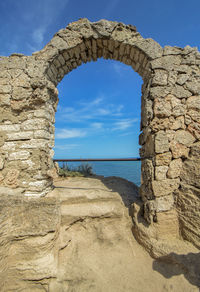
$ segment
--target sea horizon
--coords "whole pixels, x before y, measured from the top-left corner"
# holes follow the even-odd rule
[[[110,176],[114,176],[123,178],[134,183],[138,186],[140,186],[141,182],[141,161],[92,161],[88,161],[90,162],[64,162],[65,163],[70,167],[76,167],[80,165],[81,164],[88,164],[92,166],[93,173],[97,175],[101,175],[106,177]],[[57,162],[61,168],[63,166],[63,162]],[[56,159],[60,159],[58,158],[53,158]]]

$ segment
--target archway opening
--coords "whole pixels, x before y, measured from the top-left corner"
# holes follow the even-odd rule
[[[84,64],[66,75],[62,81],[58,84],[59,96],[59,101],[56,115],[55,132],[55,159],[67,159],[76,158],[80,159],[87,158],[128,158],[139,157],[139,140],[141,113],[141,91],[142,79],[131,67],[117,61],[98,59],[98,61]],[[140,184],[140,161],[123,162],[101,162],[90,162],[94,172],[97,174],[107,176],[120,176],[133,182],[139,186]],[[73,166],[79,164],[73,162]]]

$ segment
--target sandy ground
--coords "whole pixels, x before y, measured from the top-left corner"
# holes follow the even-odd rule
[[[189,269],[193,270],[193,274],[197,277],[191,277],[185,269],[174,264],[156,260],[150,257],[143,247],[137,243],[131,231],[127,236],[131,247],[127,254],[124,250],[124,245],[121,249],[119,242],[119,248],[105,249],[105,253],[100,250],[99,246],[91,252],[91,248],[79,254],[83,257],[93,258],[87,264],[91,270],[96,270],[102,282],[91,290],[87,288],[76,288],[68,291],[120,291],[133,291],[137,292],[152,291],[178,291],[182,292],[199,291],[200,256],[189,254],[183,256],[188,263]],[[98,200],[108,199],[112,200],[116,196],[121,197],[123,204],[127,207],[138,198],[138,191],[135,185],[123,179],[114,177],[107,178],[99,177],[95,178],[69,178],[55,181],[55,190],[49,196],[58,197],[62,200],[72,200],[81,202],[92,201],[98,202]],[[114,261],[110,257],[109,250],[113,257],[119,257],[119,260]],[[88,228],[88,239],[90,236],[90,228]]]

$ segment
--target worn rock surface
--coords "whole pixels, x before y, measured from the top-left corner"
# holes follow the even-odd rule
[[[200,164],[194,153],[195,146],[200,140],[200,120],[199,109],[200,91],[199,87],[200,75],[200,52],[195,48],[188,46],[184,48],[167,46],[163,48],[155,41],[151,39],[144,39],[134,26],[112,21],[102,20],[95,22],[91,22],[87,19],[80,19],[79,21],[71,23],[65,28],[58,31],[43,49],[28,56],[15,53],[8,57],[0,57],[0,194],[10,193],[14,196],[21,194],[25,197],[38,198],[46,196],[53,188],[54,167],[53,163],[54,131],[55,113],[58,102],[58,91],[56,87],[64,76],[82,64],[102,58],[119,61],[133,68],[143,79],[141,102],[141,116],[140,155],[143,159],[142,164],[142,178],[140,192],[143,201],[144,219],[152,224],[156,221],[165,227],[165,222],[162,218],[169,218],[168,225],[176,224],[175,229],[196,245],[199,238],[188,234],[199,234],[199,228],[197,222],[192,213],[192,209],[200,210],[199,194],[199,180]],[[192,199],[191,206],[185,213],[185,195],[183,191],[183,185],[187,185]],[[178,219],[174,221],[172,217],[166,215],[172,213],[177,213]]]
[[[136,241],[132,233],[133,224],[128,211],[131,203],[139,199],[137,186],[120,178],[110,177],[112,178],[71,178],[64,181],[57,181],[55,190],[44,198],[25,198],[19,195],[14,197],[7,195],[1,196],[0,203],[0,228],[1,232],[0,243],[0,280],[2,292],[33,291],[43,291],[58,292],[62,291],[99,292],[108,291],[112,292],[131,291],[142,292],[147,290],[152,291],[198,291],[199,280],[197,271],[198,263],[187,258],[187,252],[192,252],[198,256],[197,250],[189,245],[184,249],[179,249],[183,254],[174,254],[174,258],[170,254],[170,249],[163,249],[157,245],[157,239],[153,237],[154,252],[160,260],[153,260]],[[190,260],[191,271],[185,270],[186,263]],[[174,244],[174,236],[169,238],[165,237],[165,241],[170,240]],[[137,232],[134,232],[135,227],[133,232],[137,238]],[[166,228],[170,228],[166,221]]]

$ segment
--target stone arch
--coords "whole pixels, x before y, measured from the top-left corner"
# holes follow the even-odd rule
[[[121,23],[104,20],[99,21],[95,23],[91,23],[86,19],[82,19],[77,22],[69,24],[65,29],[58,31],[44,49],[37,53],[36,54],[37,58],[45,60],[47,62],[46,71],[48,78],[55,84],[61,81],[64,76],[77,67],[84,63],[91,61],[95,61],[99,58],[112,59],[119,61],[131,66],[144,80],[148,78],[151,72],[149,69],[150,67],[149,61],[153,59],[161,57],[163,51],[160,45],[151,39],[145,39],[137,32],[135,27],[131,25],[125,25]]]
[[[54,117],[58,100],[57,83],[61,81],[64,76],[81,64],[99,58],[112,59],[120,61],[131,66],[143,79],[142,94],[141,133],[140,138],[142,165],[142,183],[140,191],[143,202],[144,217],[150,223],[158,222],[155,237],[164,237],[166,228],[170,225],[172,235],[179,237],[179,226],[188,222],[185,233],[187,238],[197,244],[199,236],[194,237],[194,229],[199,231],[196,220],[195,228],[189,224],[191,215],[184,215],[185,201],[185,193],[191,194],[191,204],[200,209],[200,201],[197,205],[197,200],[200,187],[193,171],[199,147],[199,97],[200,55],[198,51],[188,46],[184,49],[166,46],[164,49],[152,39],[144,39],[136,30],[135,26],[104,20],[93,23],[84,18],[78,21],[70,24],[64,29],[60,30],[42,50],[28,57],[20,54],[14,54],[9,57],[2,57],[0,61],[1,68],[0,77],[1,86],[0,149],[0,192],[9,191],[13,194],[23,194],[27,196],[44,196],[52,189],[52,174],[53,170],[52,155],[52,148],[54,144]],[[199,163],[194,170],[199,171]],[[177,209],[181,215],[177,217]],[[191,179],[186,178],[190,174]]]
[[[130,25],[125,25],[121,23],[104,20],[99,21],[95,23],[91,23],[86,19],[82,19],[77,22],[69,24],[65,29],[61,29],[41,51],[35,54],[37,60],[45,60],[46,65],[44,71],[46,76],[55,86],[61,81],[64,76],[82,64],[91,61],[95,61],[99,58],[110,59],[114,59],[132,67],[142,78],[144,82],[143,86],[142,107],[142,112],[141,131],[147,128],[152,117],[152,103],[148,88],[149,82],[153,76],[150,67],[150,61],[162,56],[163,50],[160,45],[151,39],[145,39],[139,34],[134,26]],[[152,155],[154,155],[152,141],[150,138],[145,144],[143,148],[144,153],[140,156],[150,157],[142,163],[142,170],[148,173],[152,173]],[[140,190],[144,200],[146,201],[146,193],[148,193],[148,199],[153,199],[153,194],[152,190],[151,179],[143,174],[143,185]],[[146,212],[147,221],[154,219],[149,217],[148,212]]]

